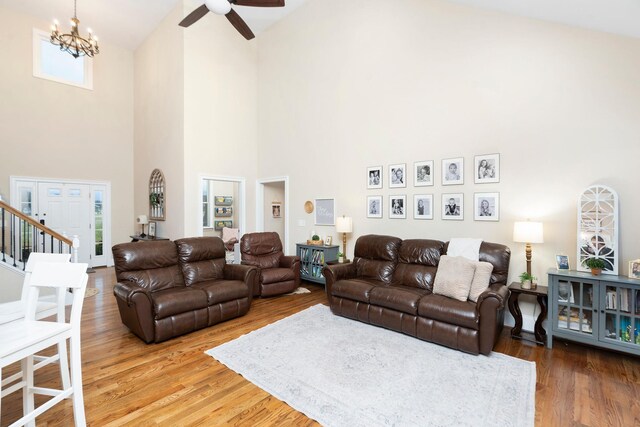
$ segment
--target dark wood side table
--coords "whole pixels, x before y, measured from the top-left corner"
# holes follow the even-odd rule
[[[145,241],[154,241],[169,240],[168,238],[160,237],[151,237],[148,235],[144,235],[146,236],[142,237],[139,235],[132,235],[128,236],[132,239],[132,242]]]
[[[546,332],[542,325],[547,315],[548,293],[548,288],[545,286],[539,286],[535,289],[525,289],[521,288],[521,283],[514,282],[508,287],[511,292],[508,302],[509,311],[515,320],[515,325],[511,331],[511,337],[518,339],[528,340],[544,346],[546,338]],[[541,308],[541,312],[537,318],[534,329],[535,340],[528,339],[521,336],[522,328],[522,314],[519,306],[518,299],[521,294],[536,296],[538,302]]]

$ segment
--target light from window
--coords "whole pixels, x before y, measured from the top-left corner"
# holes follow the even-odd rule
[[[84,56],[76,58],[66,52],[60,50],[58,46],[53,45],[50,41],[50,35],[46,32],[34,29],[33,32],[33,75],[37,77],[88,89],[92,89],[92,60]]]

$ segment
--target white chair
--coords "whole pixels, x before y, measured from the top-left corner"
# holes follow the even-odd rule
[[[82,383],[80,340],[80,325],[82,308],[88,277],[86,273],[87,264],[61,263],[50,263],[44,262],[35,264],[28,283],[27,310],[24,318],[0,325],[0,380],[2,368],[20,360],[23,379],[2,392],[2,396],[23,389],[23,416],[11,426],[35,425],[35,418],[64,399],[71,397],[73,401],[74,420],[77,427],[86,425],[84,410]],[[60,389],[36,387],[34,383],[34,354],[57,344],[59,349],[66,344],[66,339],[70,339],[71,382]],[[55,288],[57,296],[58,310],[64,310],[64,295],[68,287],[73,290],[73,299],[69,321],[59,317],[54,321],[35,320],[40,287]],[[34,394],[42,394],[53,397],[35,409]],[[61,366],[67,364],[60,359]]]

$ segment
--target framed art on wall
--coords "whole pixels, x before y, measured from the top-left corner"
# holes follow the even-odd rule
[[[389,195],[389,218],[403,219],[406,218],[406,195]]]
[[[382,196],[367,196],[367,218],[382,218]]]
[[[222,230],[224,227],[229,228],[233,228],[233,221],[229,220],[215,220],[214,223],[214,229],[217,230]]]
[[[433,219],[433,194],[426,194],[424,195],[414,195],[414,219]]]
[[[215,196],[214,198],[214,202],[215,206],[231,206],[233,203],[233,197],[231,196]]]
[[[481,221],[499,221],[499,193],[496,192],[492,193],[474,193],[474,220]]]
[[[442,195],[442,220],[464,220],[464,193],[446,193]]]
[[[382,166],[367,167],[367,189],[380,189],[383,187]]]
[[[406,187],[406,164],[395,164],[389,166],[389,188],[401,188]]]
[[[433,169],[434,161],[421,161],[414,163],[414,186],[434,186],[434,167]]]
[[[487,183],[496,183],[500,181],[500,154],[495,154],[475,155],[474,170],[474,183],[478,184]]]
[[[275,218],[281,218],[281,204],[279,203],[272,203],[272,217]]]
[[[455,185],[464,183],[464,158],[460,157],[461,158],[442,159],[442,185]]]
[[[335,225],[335,199],[331,198],[322,198],[318,199],[315,199],[315,225]]]
[[[215,217],[231,217],[233,214],[233,208],[229,206],[230,207],[215,207],[214,212]]]

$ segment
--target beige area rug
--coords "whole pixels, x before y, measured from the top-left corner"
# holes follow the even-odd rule
[[[85,294],[85,298],[93,297],[99,293],[99,289],[95,288],[86,288]]]
[[[207,351],[210,355],[262,389],[325,426],[452,426],[499,426],[530,427],[534,426],[536,372],[535,363],[494,352],[487,356],[475,356],[423,341],[392,331],[333,315],[327,306],[317,305]]]
[[[302,287],[298,287],[293,291],[289,293],[288,293],[284,295],[288,295],[303,294],[310,293],[311,291],[307,289]]]

